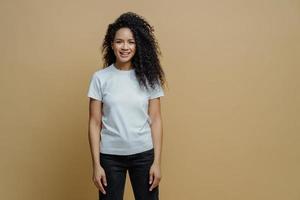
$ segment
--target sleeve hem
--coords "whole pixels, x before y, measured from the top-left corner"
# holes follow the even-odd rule
[[[149,97],[149,99],[155,99],[153,98],[163,97],[165,95],[161,93],[159,94],[157,94]]]
[[[92,95],[88,95],[88,97],[99,101],[102,101],[102,99],[96,96]]]

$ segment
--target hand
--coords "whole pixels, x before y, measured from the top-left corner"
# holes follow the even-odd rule
[[[154,190],[152,189],[159,185],[159,183],[162,177],[161,174],[161,172],[159,164],[153,163],[150,169],[149,173],[150,177],[149,178],[149,184],[152,184],[149,190],[150,191]]]
[[[106,194],[106,190],[105,192],[103,185],[107,186],[107,182],[105,172],[103,168],[99,165],[100,166],[95,167],[93,171],[93,178],[92,176],[93,181],[96,186],[102,193]],[[103,181],[103,184],[102,183]]]

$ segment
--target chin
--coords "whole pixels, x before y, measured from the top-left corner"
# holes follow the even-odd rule
[[[129,62],[132,58],[128,58],[124,59],[125,58],[119,58],[119,61],[123,63]]]

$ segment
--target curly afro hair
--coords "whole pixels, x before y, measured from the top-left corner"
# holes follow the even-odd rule
[[[162,68],[159,60],[158,55],[162,55],[157,41],[154,35],[154,28],[142,17],[135,13],[131,12],[127,12],[122,14],[112,23],[108,25],[107,31],[104,39],[102,45],[102,50],[104,66],[103,68],[107,67],[116,61],[116,58],[113,50],[111,47],[111,43],[113,42],[116,32],[121,28],[126,27],[131,30],[136,43],[136,52],[131,61],[132,63],[132,67],[135,68],[135,73],[140,86],[140,87],[144,86],[147,90],[149,85],[154,89],[156,84],[160,84],[164,89],[165,81],[165,74]]]

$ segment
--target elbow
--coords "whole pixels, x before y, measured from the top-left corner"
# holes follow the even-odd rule
[[[151,125],[156,124],[162,124],[162,118],[158,115],[159,116],[152,117],[150,118],[151,122]]]
[[[95,118],[91,118],[90,121],[90,123],[89,123],[91,127],[101,128],[102,124],[101,119],[97,118],[98,119]]]

